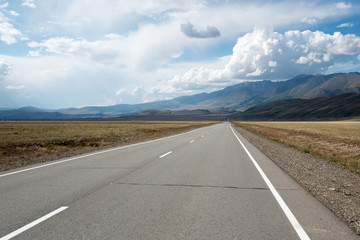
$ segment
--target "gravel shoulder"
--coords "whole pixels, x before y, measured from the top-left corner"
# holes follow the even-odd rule
[[[308,153],[301,152],[297,150],[254,134],[234,125],[232,126],[244,137],[260,150],[281,168],[290,176],[301,185],[323,204],[327,207],[337,216],[352,228],[356,233],[360,235],[360,176],[335,164],[313,156]]]

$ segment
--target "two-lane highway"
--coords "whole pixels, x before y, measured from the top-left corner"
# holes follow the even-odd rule
[[[230,123],[223,123],[181,134],[148,142],[116,148],[3,173],[0,177],[0,235],[1,239],[204,239],[358,239],[357,235],[296,183],[259,151],[232,129]]]

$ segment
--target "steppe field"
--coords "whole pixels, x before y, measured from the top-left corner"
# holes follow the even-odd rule
[[[10,170],[9,169],[70,156],[102,148],[123,145],[166,136],[213,124],[215,122],[114,122],[101,121],[97,122],[79,122],[75,121],[73,122],[0,122],[0,171]]]
[[[354,121],[336,121],[332,122],[235,122],[235,124],[249,131],[259,135],[264,136],[272,140],[289,146],[324,159],[338,164],[350,170],[360,174],[360,122]]]

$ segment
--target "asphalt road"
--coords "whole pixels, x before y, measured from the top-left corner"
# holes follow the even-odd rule
[[[232,129],[229,123],[224,123],[153,141],[136,144],[58,161],[15,170],[0,174],[0,239],[102,239],[327,239],[360,239],[357,235],[281,170],[270,160]]]

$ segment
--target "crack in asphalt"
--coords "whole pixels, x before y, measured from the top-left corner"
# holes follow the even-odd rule
[[[182,187],[201,188],[219,188],[228,189],[247,190],[270,190],[267,188],[248,188],[244,187],[226,186],[207,185],[183,184],[153,184],[135,183],[113,183],[116,184],[122,185],[141,186],[148,186],[167,187]]]
[[[165,187],[181,187],[200,188],[220,188],[227,189],[246,190],[269,190],[269,188],[251,187],[244,187],[228,186],[208,185],[185,184],[155,184],[147,183],[149,184],[143,183],[125,183],[119,182],[121,183],[112,183],[115,184],[121,185],[140,186],[146,186]],[[296,191],[300,189],[282,189],[280,188],[276,190],[283,191],[291,190],[289,191]]]

